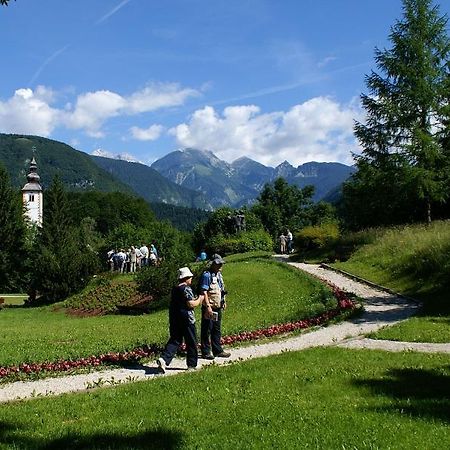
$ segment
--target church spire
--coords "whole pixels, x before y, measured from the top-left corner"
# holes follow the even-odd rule
[[[26,215],[31,223],[37,224],[38,226],[42,226],[43,198],[42,188],[40,184],[40,177],[37,172],[37,165],[35,157],[36,148],[33,145],[33,156],[30,165],[29,172],[27,176],[27,182],[22,189],[23,202],[26,209]]]

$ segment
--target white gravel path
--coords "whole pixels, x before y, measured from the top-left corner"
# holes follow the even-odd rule
[[[411,316],[417,310],[418,305],[398,296],[381,291],[352,280],[338,273],[312,265],[297,263],[288,263],[295,267],[332,283],[344,290],[355,293],[364,300],[365,310],[361,316],[352,320],[322,328],[282,340],[232,349],[232,356],[228,359],[217,359],[213,362],[199,359],[199,367],[210,364],[220,365],[247,359],[279,354],[286,351],[297,351],[311,347],[337,345],[349,348],[374,348],[392,351],[402,351],[406,350],[450,353],[450,344],[418,344],[371,340],[358,338],[363,335],[380,329],[385,326],[392,325]],[[140,380],[150,380],[156,377],[175,375],[186,371],[185,360],[175,359],[164,375],[159,374],[153,364],[136,366],[132,368],[111,370],[25,382],[15,382],[0,386],[0,403],[20,399],[33,398],[39,396],[56,395]]]

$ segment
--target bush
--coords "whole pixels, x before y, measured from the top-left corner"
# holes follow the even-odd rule
[[[309,226],[304,228],[295,234],[294,241],[295,248],[302,251],[308,251],[318,249],[323,249],[336,243],[339,237],[339,229],[337,223],[325,223],[325,224],[314,226]]]
[[[209,254],[218,253],[223,256],[238,253],[242,253],[259,250],[264,251],[272,251],[274,243],[272,239],[268,233],[262,230],[257,231],[252,231],[242,232],[238,235],[230,236],[219,235],[209,240],[207,244],[207,250]]]
[[[136,278],[139,291],[143,293],[151,295],[156,300],[166,297],[170,294],[172,287],[177,283],[177,273],[178,267],[173,260],[164,260],[159,266],[148,266],[137,273]]]

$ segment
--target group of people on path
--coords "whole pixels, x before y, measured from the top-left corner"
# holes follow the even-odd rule
[[[288,229],[286,229],[279,237],[280,253],[283,254],[289,254],[293,252],[293,237],[292,232]]]
[[[158,265],[159,261],[158,251],[157,250],[155,240],[148,247],[145,243],[140,246],[131,246],[126,252],[123,248],[119,250],[112,249],[107,254],[107,261],[111,272],[128,273],[134,273],[141,268],[150,265]]]
[[[157,363],[160,372],[164,373],[184,340],[186,347],[186,356],[187,368],[191,370],[196,369],[198,362],[198,344],[194,308],[201,305],[201,336],[200,341],[201,357],[208,360],[212,360],[216,358],[228,358],[232,355],[221,347],[221,331],[222,315],[226,307],[226,292],[222,272],[224,261],[220,255],[214,254],[208,268],[202,273],[199,284],[199,296],[195,296],[192,287],[193,274],[188,267],[183,267],[178,270],[178,284],[172,288],[169,310],[169,339]]]

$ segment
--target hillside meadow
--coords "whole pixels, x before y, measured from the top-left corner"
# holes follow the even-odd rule
[[[353,240],[359,240],[365,243],[357,248],[347,261],[333,263],[335,267],[387,287],[423,302],[423,309],[418,315],[400,324],[381,331],[371,336],[376,338],[422,342],[450,342],[450,221],[436,221],[429,225],[415,225],[363,231],[354,236]]]

